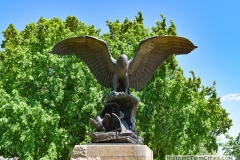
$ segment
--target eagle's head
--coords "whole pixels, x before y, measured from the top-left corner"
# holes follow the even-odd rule
[[[123,69],[128,67],[128,57],[124,54],[122,54],[122,56],[121,54],[117,60],[117,63],[119,67]]]

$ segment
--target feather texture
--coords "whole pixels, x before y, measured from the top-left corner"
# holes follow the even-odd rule
[[[175,54],[187,54],[197,47],[190,41],[186,38],[175,36],[154,36],[141,41],[139,44],[137,51],[134,57],[128,63],[128,72],[126,78],[128,77],[129,83],[129,87],[137,90],[142,88],[146,84],[157,69],[170,55]],[[123,69],[111,55],[108,49],[107,45],[104,41],[94,37],[88,36],[80,36],[66,39],[57,43],[52,50],[51,53],[61,55],[65,55],[74,54],[80,59],[87,65],[91,72],[100,84],[104,87],[109,88],[113,87],[113,76],[114,74],[122,76]],[[124,78],[123,76],[118,78]]]
[[[129,64],[129,68],[128,72],[130,87],[138,90],[140,89],[146,84],[157,69],[170,55],[175,54],[187,54],[191,52],[192,50],[196,48],[196,46],[194,46],[192,42],[185,38],[176,36],[155,36],[144,40],[139,43],[138,49],[133,59],[130,60]]]
[[[66,39],[57,43],[53,48],[51,52],[51,53],[61,55],[65,55],[74,54],[86,64],[94,76],[97,80],[103,87],[110,88],[112,87],[112,79],[114,71],[114,64],[117,62],[112,57],[108,49],[108,48],[107,44],[103,41],[94,37],[88,36],[81,36],[79,37],[75,37]]]

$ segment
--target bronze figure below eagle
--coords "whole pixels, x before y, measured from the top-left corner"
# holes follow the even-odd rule
[[[176,36],[154,36],[141,41],[135,55],[130,61],[124,53],[116,60],[112,57],[107,46],[106,42],[102,40],[95,37],[87,36],[80,36],[66,39],[57,43],[52,49],[51,53],[55,54],[62,55],[74,54],[86,64],[94,76],[100,84],[104,87],[109,88],[113,88],[113,92],[125,92],[125,94],[129,93],[129,88],[133,88],[137,90],[141,89],[149,80],[154,73],[157,69],[170,55],[175,54],[187,54],[196,48],[191,41],[185,38]]]

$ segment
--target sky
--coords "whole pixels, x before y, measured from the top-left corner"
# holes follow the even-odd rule
[[[161,19],[160,14],[164,15],[169,23],[172,19],[177,28],[177,32],[178,36],[186,37],[199,47],[187,55],[176,57],[186,76],[190,76],[189,71],[193,70],[196,76],[201,76],[202,84],[206,86],[211,86],[215,80],[218,97],[221,97],[222,106],[226,111],[230,113],[229,117],[233,120],[233,125],[228,133],[235,138],[240,130],[240,42],[240,0],[220,0],[216,1],[204,0],[199,1],[189,0],[144,0],[120,0],[116,1],[112,0],[70,0],[66,1],[60,0],[43,0],[39,1],[29,0],[16,1],[12,0],[0,0],[0,30],[1,32],[7,28],[10,23],[14,24],[17,30],[25,29],[25,25],[31,22],[37,22],[40,17],[49,19],[57,17],[63,20],[68,16],[75,16],[81,21],[88,25],[93,25],[97,28],[101,28],[101,33],[107,32],[106,20],[114,21],[118,19],[122,22],[127,16],[131,21],[140,10],[143,14],[145,27],[149,27],[154,26],[156,21]],[[0,43],[4,38],[2,32],[0,35]]]

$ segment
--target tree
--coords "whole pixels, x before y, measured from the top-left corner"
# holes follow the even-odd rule
[[[142,15],[140,11],[133,21],[126,18],[122,23],[118,20],[112,22],[107,20],[106,24],[109,28],[109,32],[100,35],[100,30],[86,25],[75,17],[68,16],[65,21],[55,18],[48,20],[40,18],[37,24],[29,23],[23,31],[17,31],[12,23],[3,33],[5,39],[1,45],[3,49],[0,53],[0,92],[5,96],[0,97],[0,154],[8,157],[15,156],[25,159],[68,159],[72,147],[76,144],[89,142],[88,132],[93,131],[88,122],[90,117],[95,117],[102,107],[100,100],[102,95],[111,91],[100,86],[96,81],[86,66],[74,56],[59,57],[48,53],[56,42],[66,38],[83,35],[88,35],[98,37],[106,41],[114,58],[125,52],[131,58],[134,54],[141,39],[156,35],[176,35],[176,29],[174,23],[170,20],[170,26],[166,27],[166,19],[162,14],[162,21],[157,21],[156,26],[149,28],[144,27]],[[200,144],[204,144],[208,151],[217,150],[216,136],[227,131],[231,124],[228,114],[220,105],[220,98],[216,95],[215,82],[212,87],[201,86],[201,79],[191,71],[193,77],[185,78],[182,69],[178,66],[175,56],[171,56],[157,71],[145,87],[140,91],[132,90],[132,94],[140,99],[140,104],[137,113],[137,129],[145,140],[145,144],[153,150],[155,159],[163,159],[166,154],[194,154],[198,152]]]
[[[88,124],[88,118],[95,116],[100,108],[100,99],[95,97],[100,97],[103,93],[86,67],[76,58],[72,56],[60,58],[48,53],[54,44],[62,39],[78,35],[89,35],[98,36],[100,30],[96,30],[93,26],[87,26],[73,17],[67,17],[65,23],[56,18],[49,20],[40,18],[37,24],[32,23],[28,24],[24,30],[19,32],[11,24],[3,33],[5,38],[3,50],[0,55],[1,59],[0,75],[2,83],[1,88],[9,99],[3,96],[0,99],[0,113],[1,117],[0,130],[1,135],[0,148],[0,155],[11,156],[18,156],[22,159],[35,159],[46,158],[50,153],[54,155],[49,159],[68,159],[72,145],[84,142],[90,127]],[[32,119],[26,119],[27,123],[23,127],[18,127],[19,123],[15,123],[18,117],[26,117],[27,113],[31,115]],[[27,138],[21,142],[11,138],[16,132]],[[24,108],[35,109],[42,109],[34,115],[32,111],[24,110],[19,101],[24,102]],[[17,96],[12,92],[17,92],[20,101],[14,100],[12,104],[7,103]],[[32,123],[36,123],[44,128],[42,129],[37,125],[35,130],[32,130]],[[15,114],[15,112],[6,111],[6,107],[16,111],[21,110],[21,112]],[[40,119],[40,115],[48,117],[49,120]],[[50,143],[56,145],[55,149],[51,149]],[[30,147],[20,148],[23,143]],[[31,130],[32,137],[29,137],[29,130]],[[16,126],[14,132],[10,130]],[[56,134],[56,140],[52,139]],[[55,133],[55,129],[60,131]],[[30,145],[34,143],[34,148]],[[39,137],[35,136],[39,133]],[[60,144],[57,141],[62,141]],[[43,137],[50,137],[45,139]],[[16,136],[16,139],[20,138]]]
[[[230,155],[235,157],[237,160],[240,159],[240,132],[239,132],[237,137],[235,139],[229,135],[227,133],[226,136],[227,140],[228,138],[228,142],[224,144],[225,143],[221,143],[221,146],[224,148],[221,150],[224,150],[224,154],[226,155]]]

